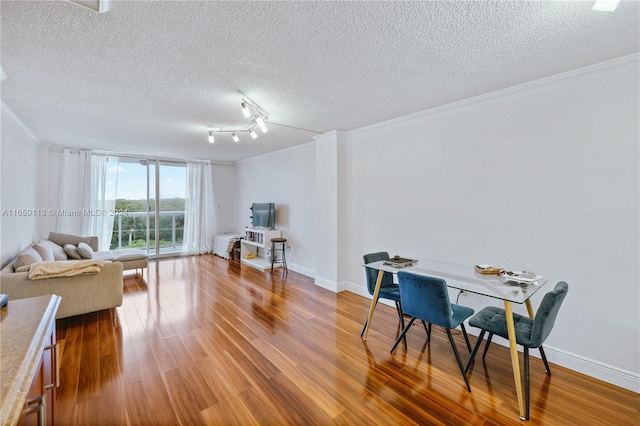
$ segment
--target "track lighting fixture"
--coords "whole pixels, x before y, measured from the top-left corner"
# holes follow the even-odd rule
[[[252,122],[252,124],[249,128],[241,129],[225,129],[221,127],[217,127],[212,129],[208,131],[208,137],[210,143],[214,143],[214,133],[231,133],[231,136],[234,142],[239,142],[240,138],[239,139],[238,133],[244,132],[249,133],[252,137],[254,139],[258,138],[258,134],[253,130],[256,124]]]
[[[614,11],[617,7],[620,0],[597,0],[594,5],[592,9],[594,10],[601,11],[610,11],[610,12]]]
[[[265,124],[264,119],[262,116],[258,115],[256,115],[255,121],[260,128],[263,133],[267,133],[268,131],[268,129]]]
[[[245,95],[241,103],[245,117],[249,118],[251,109],[255,111],[254,120],[253,120],[260,128],[263,133],[267,133],[268,130],[265,124],[265,120],[268,120],[269,116],[267,112],[256,103]]]
[[[245,118],[249,118],[251,115],[251,113],[249,109],[245,100],[243,99],[241,103],[242,111]]]
[[[110,10],[110,6],[111,0],[67,0],[72,3],[88,8],[100,13],[108,12]]]
[[[259,136],[254,129],[257,125],[261,129],[262,133],[267,133],[268,129],[265,122],[269,118],[268,113],[252,100],[250,98],[243,94],[244,96],[241,101],[241,105],[243,114],[246,118],[251,118],[253,113],[253,118],[246,128],[224,129],[221,127],[214,128],[208,131],[208,135],[209,143],[214,143],[214,133],[230,133],[234,142],[239,142],[238,132],[248,132],[254,140]]]

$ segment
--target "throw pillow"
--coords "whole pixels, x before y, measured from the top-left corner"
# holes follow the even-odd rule
[[[68,244],[71,244],[75,246],[80,242],[84,242],[89,244],[90,240],[89,238],[82,237],[70,234],[59,233],[55,232],[50,232],[49,235],[48,240],[53,242],[63,247]]]
[[[80,259],[82,258],[80,254],[78,252],[77,247],[71,244],[64,244],[63,248],[69,259]]]
[[[17,255],[14,265],[14,270],[26,265],[29,265],[33,263],[42,262],[42,258],[35,249],[31,247],[27,247],[21,252]]]
[[[51,247],[53,253],[54,259],[54,260],[58,261],[59,260],[67,260],[67,256],[62,246],[48,240],[41,240],[37,243],[41,244],[45,244]]]
[[[83,258],[88,259],[92,259],[93,257],[93,249],[87,244],[83,242],[80,242],[77,247],[77,251],[79,255]]]
[[[43,261],[53,261],[55,260],[52,248],[48,245],[44,244],[36,243],[31,246],[38,252],[38,253],[41,257]]]

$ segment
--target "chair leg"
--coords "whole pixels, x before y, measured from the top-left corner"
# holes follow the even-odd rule
[[[364,332],[367,326],[368,322],[368,317],[367,317],[363,326],[360,336],[361,338],[364,334]],[[378,300],[375,300],[374,305],[374,311],[377,306],[377,304]]]
[[[428,327],[424,320],[422,320],[423,326],[427,335],[427,343],[431,342],[430,341],[431,327],[431,323],[428,323]]]
[[[461,359],[454,340],[452,335],[450,329],[447,328],[446,331],[453,350],[459,367],[461,373],[465,382],[467,388],[470,393],[471,391],[470,386],[466,376],[464,368],[462,365]]]
[[[360,337],[362,337],[364,333],[364,331],[366,328],[368,322],[368,318],[366,318],[364,323],[363,328],[361,332]]]
[[[463,323],[461,323],[461,328],[469,353],[471,353],[471,348],[469,340],[465,327]]]
[[[403,330],[405,326],[404,320],[404,316],[401,303],[400,301],[396,301],[396,307],[399,317],[401,326],[401,330]],[[403,342],[405,350],[407,349],[406,334],[404,338],[403,337]]]
[[[483,361],[485,358],[490,345],[493,335],[493,333],[489,333],[489,335],[487,339],[487,342],[484,349],[483,354]]]
[[[524,346],[524,372],[525,402],[524,400],[525,408],[525,420],[529,420],[530,416],[530,377],[529,372],[530,368],[529,363],[529,348],[526,346]]]
[[[399,343],[402,338],[403,340],[403,338],[408,330],[412,325],[416,318],[412,317],[408,323],[404,328],[402,331],[401,335],[398,337],[390,351],[390,353],[394,353],[393,352]]]
[[[545,366],[546,374],[550,376],[551,374],[548,362],[544,351],[542,345],[539,348],[540,354]]]
[[[481,331],[474,346],[464,371],[465,375],[468,371],[471,365],[474,361],[475,356],[483,340],[483,338],[486,332],[486,330],[481,330]]]

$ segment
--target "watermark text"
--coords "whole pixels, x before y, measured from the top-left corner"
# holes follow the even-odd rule
[[[2,209],[1,216],[21,217],[68,216],[128,216],[128,209],[59,209],[27,208],[21,208],[17,209]]]

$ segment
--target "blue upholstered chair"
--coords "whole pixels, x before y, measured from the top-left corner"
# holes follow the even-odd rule
[[[445,329],[467,388],[469,392],[471,391],[459,353],[450,330],[460,326],[462,330],[468,350],[472,351],[463,321],[475,313],[471,308],[450,303],[446,282],[442,279],[416,274],[406,271],[399,271],[398,276],[401,299],[404,312],[412,317],[391,349],[392,354],[400,340],[406,333],[416,319],[420,319],[425,323],[429,323],[428,340],[430,339],[431,324],[439,325]]]
[[[526,419],[529,419],[529,402],[530,396],[529,373],[529,348],[538,348],[545,366],[547,375],[551,375],[548,363],[542,345],[551,332],[561,305],[565,298],[568,291],[568,284],[562,281],[557,283],[554,289],[545,295],[533,319],[517,314],[513,314],[517,344],[522,345],[524,354],[524,376]],[[473,362],[476,354],[486,332],[489,332],[483,355],[484,359],[494,334],[508,339],[505,309],[490,306],[484,308],[469,320],[469,325],[482,329],[477,340],[465,369],[465,374]]]
[[[382,281],[378,296],[378,299],[387,299],[395,302],[397,312],[399,317],[400,329],[404,328],[404,318],[400,295],[399,286],[393,280],[393,274],[388,272],[384,272]],[[378,270],[370,268],[365,268],[366,275],[367,287],[369,294],[373,295],[378,276]],[[366,264],[389,259],[389,256],[388,252],[375,252],[377,253],[364,254],[363,259],[364,263]],[[364,333],[369,318],[366,319],[361,334],[361,338]],[[374,300],[374,310],[378,300]],[[404,344],[406,349],[406,339]]]

